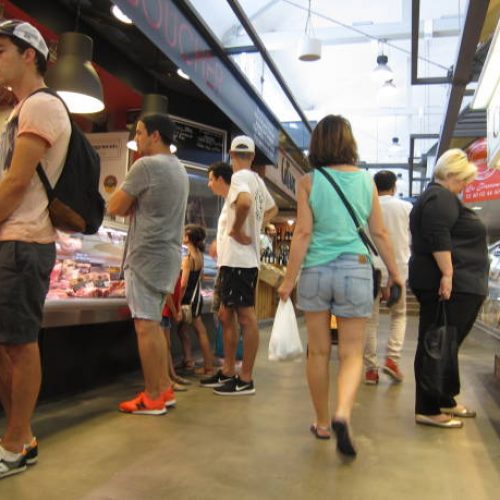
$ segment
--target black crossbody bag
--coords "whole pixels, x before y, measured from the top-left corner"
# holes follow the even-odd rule
[[[378,256],[378,253],[375,247],[359,222],[355,212],[342,191],[336,182],[331,176],[327,174],[323,167],[318,167],[317,169],[331,184],[343,202],[351,217],[355,225],[357,233],[367,248],[369,253]],[[370,258],[370,263],[372,268],[373,280],[373,298],[377,296],[380,289],[382,274],[380,269],[375,268]]]

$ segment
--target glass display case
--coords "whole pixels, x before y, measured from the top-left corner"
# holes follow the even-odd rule
[[[126,233],[126,226],[107,220],[95,235],[69,234],[58,232],[56,244],[56,262],[50,277],[50,284],[45,305],[43,327],[48,327],[107,322],[128,319],[130,315],[125,299],[124,281],[120,279],[120,271]]]
[[[490,266],[489,275],[489,294],[482,306],[479,316],[479,319],[483,325],[487,327],[492,333],[500,339],[500,241],[498,241],[489,247]]]
[[[45,305],[43,327],[49,327],[111,322],[129,319],[130,315],[125,298],[124,281],[120,279],[120,271],[127,233],[127,226],[123,221],[119,222],[105,218],[103,225],[95,235],[67,234],[58,231],[56,264],[51,274],[50,286]],[[185,165],[189,176],[190,188],[185,223],[198,223],[207,229],[207,248],[216,235],[217,222],[222,202],[209,190],[206,169]],[[217,271],[216,262],[206,253],[202,287],[202,293],[204,300],[203,312],[209,312],[211,307],[215,278]]]

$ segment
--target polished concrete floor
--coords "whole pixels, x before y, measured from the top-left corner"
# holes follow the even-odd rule
[[[493,379],[493,355],[500,350],[500,342],[475,329],[466,341],[461,354],[462,401],[478,410],[478,418],[467,420],[461,430],[443,430],[415,425],[413,418],[414,384],[412,374],[412,358],[415,347],[416,320],[410,317],[402,365],[407,378],[401,385],[394,385],[383,375],[379,386],[361,386],[353,418],[353,428],[359,454],[355,462],[345,463],[336,455],[334,441],[316,441],[308,431],[313,415],[305,379],[303,362],[277,363],[266,360],[270,327],[262,327],[262,340],[255,376],[257,394],[251,397],[225,398],[213,395],[210,390],[192,386],[187,393],[178,393],[178,407],[162,417],[124,415],[116,411],[116,404],[122,399],[133,395],[141,386],[140,376],[135,374],[114,384],[61,401],[43,404],[37,409],[34,427],[40,442],[40,461],[26,472],[0,481],[0,500],[59,499],[111,500],[154,499],[301,499],[376,500],[380,499],[475,500],[500,499],[500,381]],[[382,317],[381,334],[382,342],[388,327],[387,317]],[[335,371],[335,346],[331,355]]]

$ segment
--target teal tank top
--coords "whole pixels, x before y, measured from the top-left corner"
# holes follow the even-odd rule
[[[368,251],[356,230],[355,225],[344,204],[331,184],[320,172],[312,172],[312,187],[309,197],[309,202],[313,215],[313,232],[303,266],[305,268],[311,267],[328,263],[343,254],[350,254],[369,255]],[[346,172],[325,168],[326,173],[334,179],[350,203],[361,225],[365,226],[372,209],[374,183],[370,174],[364,170]]]

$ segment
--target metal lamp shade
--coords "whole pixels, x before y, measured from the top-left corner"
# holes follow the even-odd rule
[[[143,98],[142,108],[139,116],[137,120],[140,120],[141,117],[145,115],[155,113],[159,113],[168,114],[168,99],[166,96],[159,94],[146,94]],[[127,143],[127,148],[133,151],[137,151],[137,145],[135,141],[135,131],[137,122],[136,120],[129,135],[129,139]]]
[[[64,33],[60,39],[57,52],[58,56],[57,62],[47,71],[47,82],[50,87],[57,91],[66,103],[71,113],[95,113],[104,110],[103,89],[98,76],[91,63],[93,43],[91,38],[80,33]]]
[[[166,96],[158,94],[146,94],[143,98],[142,109],[140,115],[141,116],[151,113],[159,113],[168,114],[168,99]]]
[[[371,77],[373,81],[377,83],[382,84],[387,81],[393,79],[394,77],[392,70],[388,64],[388,57],[384,55],[379,55],[377,58],[377,65],[372,72]]]
[[[298,49],[298,56],[299,60],[304,61],[315,61],[321,59],[321,40],[319,39],[310,37],[306,35],[301,38],[299,42]]]

